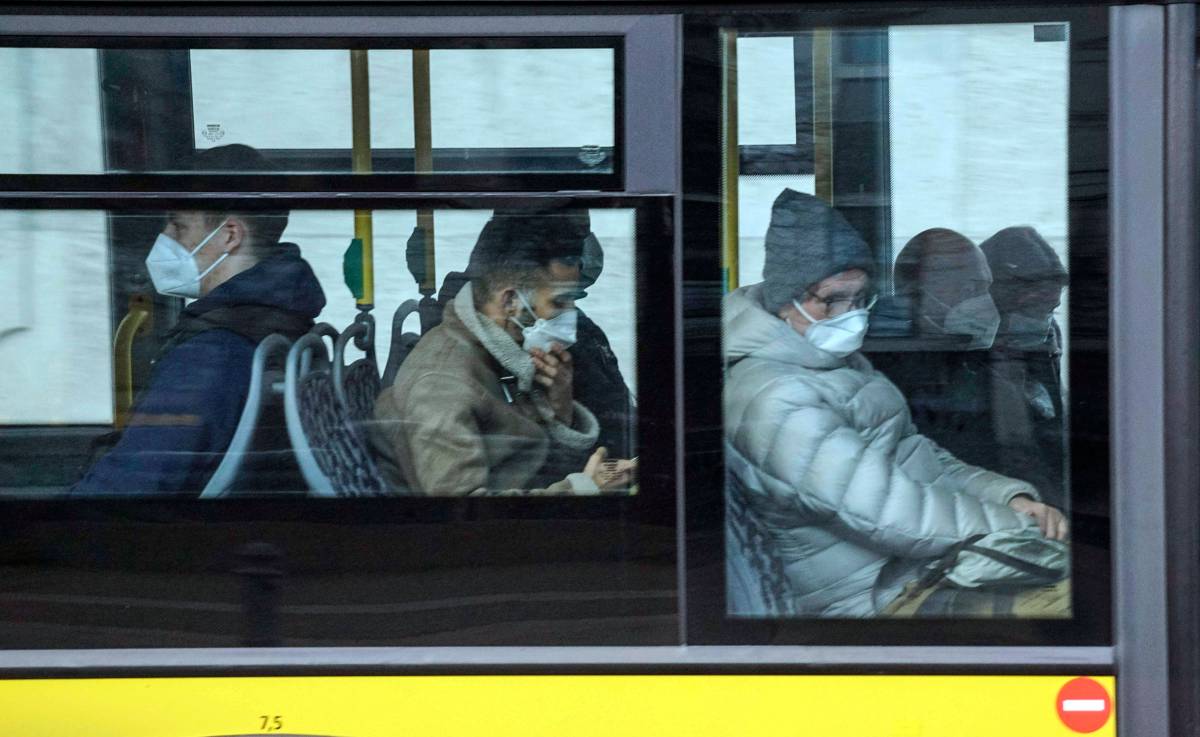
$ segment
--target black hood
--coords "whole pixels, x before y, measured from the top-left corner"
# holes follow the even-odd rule
[[[216,309],[245,305],[259,305],[283,309],[308,318],[315,318],[325,306],[326,299],[321,286],[310,266],[301,256],[297,245],[290,243],[281,243],[274,247],[272,255],[226,281],[206,295],[187,307],[185,311],[193,315],[199,315]]]

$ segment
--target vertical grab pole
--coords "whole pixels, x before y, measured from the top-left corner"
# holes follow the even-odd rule
[[[114,404],[114,429],[123,430],[129,420],[134,398],[133,379],[133,343],[135,338],[148,332],[152,315],[152,303],[146,295],[136,294],[130,298],[129,311],[119,324],[114,337],[113,360]]]
[[[728,292],[738,288],[740,279],[739,268],[739,256],[738,187],[740,167],[738,142],[737,47],[737,32],[733,29],[721,30],[722,52],[722,127],[721,131],[723,155],[722,166],[721,218],[722,228],[722,250],[724,290]]]
[[[433,172],[432,151],[430,53],[429,49],[413,49],[412,54],[414,138],[414,171],[418,174],[428,174]],[[419,285],[420,293],[429,298],[436,292],[436,255],[433,210],[422,209],[417,212],[417,225],[424,233],[424,253],[425,261],[424,278]]]
[[[813,132],[814,154],[815,195],[830,205],[834,205],[833,172],[833,84],[832,75],[833,33],[830,29],[813,31]]]
[[[367,50],[351,49],[352,137],[352,170],[358,174],[369,174],[372,170],[370,119],[370,94]],[[362,263],[362,293],[356,300],[357,308],[365,312],[370,311],[374,305],[373,240],[372,210],[354,210],[355,238],[362,243],[361,259]]]

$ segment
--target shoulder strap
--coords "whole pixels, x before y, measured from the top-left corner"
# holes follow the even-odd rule
[[[266,305],[247,304],[218,308],[196,315],[184,312],[179,322],[168,334],[165,342],[158,355],[159,360],[176,347],[199,334],[213,329],[224,329],[238,334],[256,345],[270,334],[279,333],[294,341],[311,329],[314,323],[312,319],[292,311]]]
[[[1063,576],[1061,571],[1042,566],[996,550],[976,545],[973,541],[965,545],[964,549],[983,555],[1010,567],[1032,576],[1053,580],[1057,580]]]

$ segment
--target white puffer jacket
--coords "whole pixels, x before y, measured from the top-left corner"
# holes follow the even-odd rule
[[[724,302],[725,357],[729,364],[724,393],[727,466],[734,502],[746,504],[765,528],[781,561],[794,611],[801,616],[871,617],[894,598],[920,567],[969,535],[1026,527],[1034,522],[1005,506],[1017,493],[1039,498],[1030,484],[962,463],[916,430],[902,393],[858,353],[842,359],[818,349],[762,306],[760,284],[729,293]]]

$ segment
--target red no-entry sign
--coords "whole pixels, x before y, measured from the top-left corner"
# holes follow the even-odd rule
[[[1108,722],[1112,712],[1112,700],[1105,687],[1091,678],[1081,677],[1067,682],[1059,691],[1056,704],[1059,717],[1068,728],[1081,733],[1089,733],[1098,730]]]

